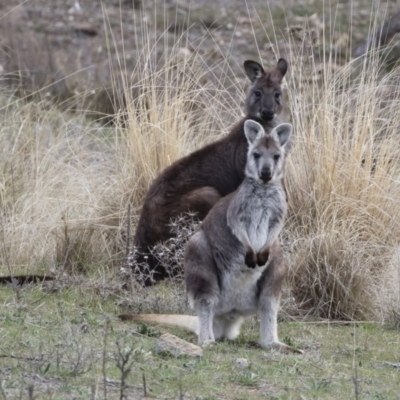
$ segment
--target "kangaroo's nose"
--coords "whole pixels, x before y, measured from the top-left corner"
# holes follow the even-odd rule
[[[272,172],[270,168],[268,167],[264,167],[261,172],[260,177],[262,181],[266,183],[270,181],[272,178]]]
[[[264,120],[268,121],[272,120],[274,116],[274,112],[270,110],[262,110],[261,112],[261,116]]]

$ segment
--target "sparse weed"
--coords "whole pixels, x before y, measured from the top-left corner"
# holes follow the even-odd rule
[[[259,379],[258,375],[253,372],[248,372],[244,373],[236,373],[232,375],[231,374],[230,380],[231,382],[242,386],[257,387],[259,383]]]
[[[179,217],[175,220],[171,221],[171,230],[174,236],[166,242],[155,245],[150,251],[169,274],[169,279],[175,282],[183,282],[183,264],[186,245],[190,237],[195,230],[199,222],[196,218],[195,214],[188,213]],[[141,283],[150,278],[154,281],[152,274],[153,272],[146,263],[139,265],[136,261],[136,250],[134,247],[133,250],[128,256],[126,273],[133,273],[134,279]]]
[[[138,327],[138,333],[149,337],[156,337],[160,336],[160,332],[155,329],[154,328],[149,326],[146,324],[140,324]]]
[[[133,368],[134,360],[132,360],[132,354],[134,350],[132,347],[126,347],[124,343],[117,339],[116,345],[117,349],[114,353],[114,358],[116,366],[120,372],[120,398],[121,400],[125,398],[126,380],[132,369]]]

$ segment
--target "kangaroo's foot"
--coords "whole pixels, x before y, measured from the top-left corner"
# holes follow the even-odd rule
[[[212,347],[216,345],[216,341],[212,339],[208,339],[206,340],[205,340],[201,343],[199,343],[200,346],[204,348],[207,347]]]

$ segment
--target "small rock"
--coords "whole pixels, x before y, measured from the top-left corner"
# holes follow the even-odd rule
[[[248,369],[249,367],[249,363],[247,359],[243,358],[237,358],[235,362],[236,367],[242,372]]]
[[[166,351],[172,354],[176,357],[183,355],[198,357],[202,357],[203,353],[202,349],[198,346],[188,342],[173,335],[168,333],[162,335],[157,341],[155,345],[155,352],[162,352]]]
[[[81,329],[79,330],[83,333],[88,333],[89,331],[89,324],[85,322],[81,324],[79,329]]]

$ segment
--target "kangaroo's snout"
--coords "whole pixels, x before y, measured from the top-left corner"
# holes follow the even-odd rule
[[[272,178],[273,174],[271,168],[269,167],[266,167],[262,168],[260,175],[261,180],[265,183],[269,182]]]
[[[263,120],[267,121],[271,121],[273,119],[274,115],[274,111],[265,109],[264,108],[261,112],[261,116]]]

